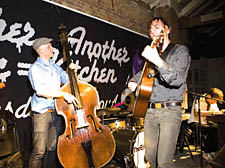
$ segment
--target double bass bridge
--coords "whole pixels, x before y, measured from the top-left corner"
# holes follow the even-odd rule
[[[84,110],[82,109],[78,109],[77,111],[76,109],[77,115],[78,123],[77,121],[78,124],[76,126],[77,129],[81,129],[89,126],[89,123],[86,121],[85,121],[84,117],[85,119],[84,114]]]

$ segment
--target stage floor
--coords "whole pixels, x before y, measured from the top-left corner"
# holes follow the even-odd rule
[[[192,145],[190,145],[190,148],[192,152],[193,158],[194,159],[192,159],[187,147],[184,147],[184,149],[182,153],[181,154],[178,150],[177,153],[175,154],[174,161],[175,163],[174,168],[212,168],[208,162],[204,157],[202,157],[202,161],[200,163],[200,149],[198,146],[196,150],[195,151],[195,147]],[[26,167],[28,166],[24,163],[21,163],[22,160],[17,158],[17,159],[13,160],[16,162],[12,162],[11,165],[14,165],[11,167],[18,168],[22,168],[21,166],[23,165],[23,168],[28,168]],[[116,162],[113,160],[110,162],[105,166],[102,168],[125,168],[125,166],[122,166],[117,163],[119,162]],[[4,168],[6,166],[3,166],[3,160],[0,160],[0,168]],[[147,165],[145,166],[139,164],[138,168],[149,168]],[[20,156],[20,152],[18,152],[14,155],[16,157],[18,153],[18,157]],[[60,168],[62,168],[62,166],[57,167]],[[28,155],[27,158],[28,160]],[[128,167],[131,168],[133,167]]]
[[[184,149],[182,153],[181,154],[178,150],[177,153],[175,154],[174,161],[175,163],[174,168],[212,168],[206,159],[205,160],[203,156],[202,158],[202,162],[200,162],[200,149],[198,146],[196,150],[195,151],[195,147],[192,145],[190,145],[190,148],[192,152],[193,158],[194,159],[192,159],[187,147],[184,147]],[[117,163],[110,163],[107,165],[103,167],[106,168],[120,168],[122,167],[115,164]],[[144,167],[139,167],[142,168],[146,168]]]

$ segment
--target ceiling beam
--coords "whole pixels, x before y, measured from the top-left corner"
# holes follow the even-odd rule
[[[149,4],[151,9],[159,5],[161,1],[162,0],[156,0],[150,3]]]
[[[188,15],[201,5],[205,0],[193,0],[185,6],[179,13],[178,16],[179,18],[188,16]]]
[[[179,24],[181,29],[185,29],[189,28],[198,27],[209,24],[216,23],[220,22],[225,21],[225,11],[217,11],[219,12],[215,12],[210,14],[199,16],[188,18],[183,18],[179,19]]]
[[[211,5],[214,1],[215,0],[209,0],[207,1],[203,4],[197,9],[192,13],[191,14],[189,17],[197,16],[200,15],[201,12],[206,8]],[[214,11],[210,12],[207,13],[213,13]]]

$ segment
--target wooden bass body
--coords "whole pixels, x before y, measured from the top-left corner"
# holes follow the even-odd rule
[[[103,166],[109,162],[112,158],[115,152],[115,147],[116,147],[114,138],[108,126],[100,124],[99,119],[96,115],[96,108],[99,103],[99,99],[98,94],[96,90],[93,86],[89,84],[84,82],[78,81],[78,85],[81,99],[83,103],[83,109],[81,109],[84,114],[84,118],[88,125],[83,127],[81,123],[79,123],[79,111],[73,109],[73,105],[68,105],[63,98],[61,99],[56,99],[56,105],[57,113],[63,116],[65,120],[65,132],[59,136],[58,140],[57,151],[59,159],[62,165],[66,168],[84,168],[95,167],[95,168]],[[90,155],[88,156],[81,144],[90,140],[91,146],[86,147],[90,149]],[[70,93],[70,87],[69,82],[62,87],[62,91]],[[89,165],[92,161],[93,166]]]

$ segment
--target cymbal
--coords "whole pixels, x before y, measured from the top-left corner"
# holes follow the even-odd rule
[[[117,107],[107,107],[109,108],[98,109],[96,110],[97,116],[112,117],[112,116],[115,117],[125,116],[131,113],[130,111],[125,110],[121,110],[121,108]]]
[[[99,113],[114,113],[116,111],[121,111],[121,109],[117,107],[107,107],[109,108],[97,109],[96,112]]]
[[[114,112],[115,111],[121,111],[121,108],[117,107],[109,107],[102,110]]]
[[[128,115],[132,113],[128,111],[127,111],[121,111],[117,113],[120,115]]]
[[[107,107],[109,108],[98,109],[96,110],[97,116],[108,116],[109,118],[109,116],[114,114],[116,112],[121,111],[121,109],[117,107]]]

